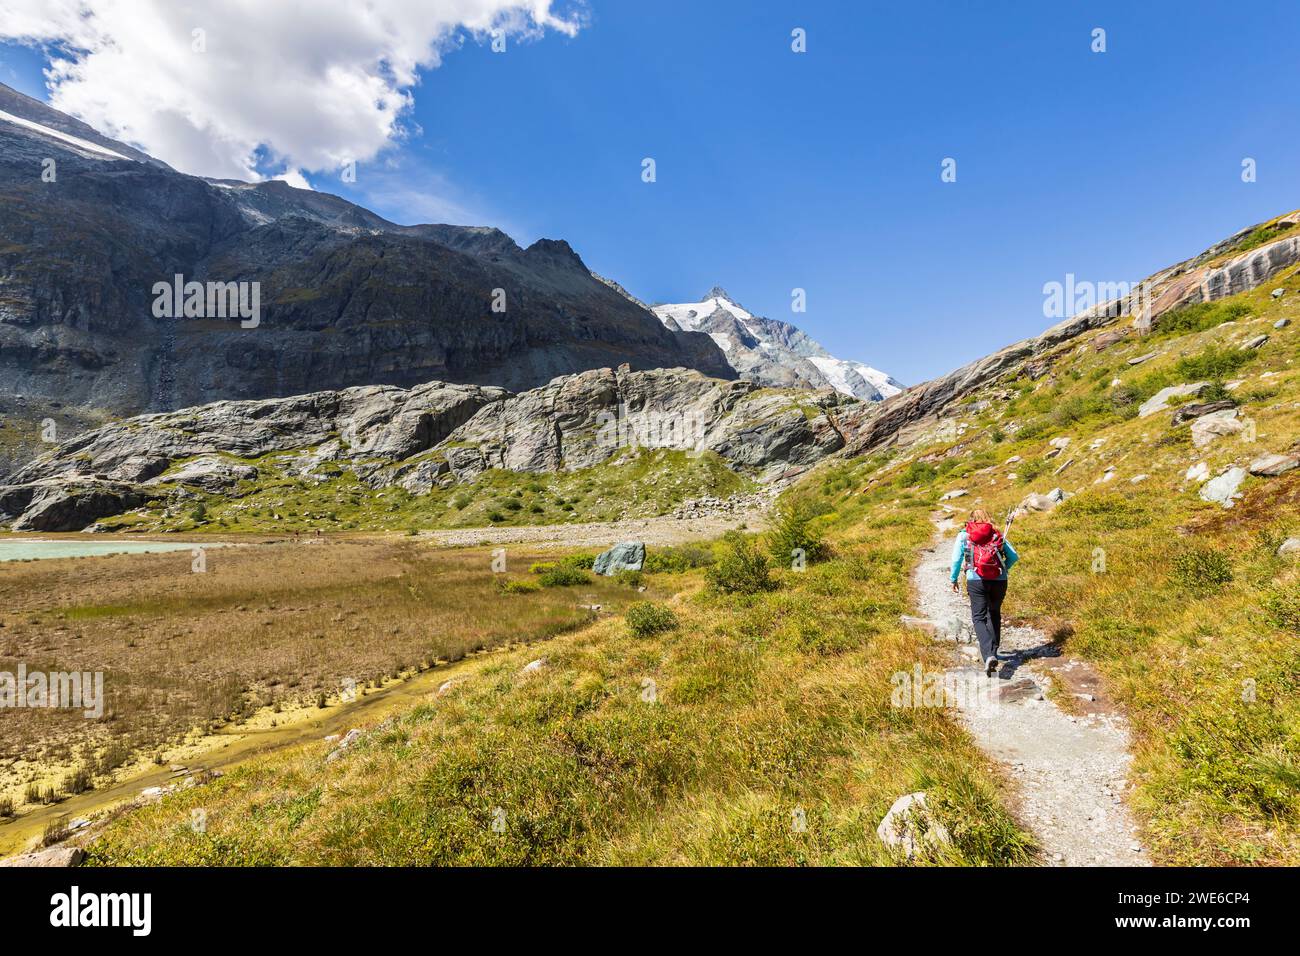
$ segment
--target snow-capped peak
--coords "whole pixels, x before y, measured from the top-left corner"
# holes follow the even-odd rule
[[[710,335],[739,375],[762,384],[784,387],[797,386],[820,388],[830,387],[844,394],[867,400],[880,400],[903,391],[903,386],[887,374],[863,363],[834,358],[819,344],[791,324],[755,316],[741,306],[721,286],[715,286],[698,302],[660,304],[651,308],[667,328],[679,331],[701,331]]]

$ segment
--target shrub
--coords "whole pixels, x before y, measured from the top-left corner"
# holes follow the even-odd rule
[[[788,503],[781,504],[774,512],[771,529],[767,539],[769,552],[777,565],[785,565],[792,561],[795,551],[802,551],[806,562],[812,563],[825,557],[828,549],[824,539],[824,530],[814,524],[815,516],[811,508],[802,502]]]
[[[487,515],[488,520],[495,523],[505,521],[505,516],[500,511],[493,509],[488,512]]]
[[[932,464],[919,460],[910,463],[898,476],[897,483],[900,487],[907,487],[929,483],[938,477],[938,471]]]
[[[1300,591],[1294,585],[1289,588],[1274,587],[1269,590],[1262,601],[1262,606],[1272,624],[1282,629],[1300,633]]]
[[[51,820],[46,826],[43,832],[40,845],[45,848],[66,840],[72,834],[68,828],[66,818]]]
[[[14,800],[10,797],[2,797],[0,800],[0,819],[13,817],[15,814]]]
[[[641,570],[634,570],[625,569],[617,571],[614,577],[619,584],[634,588],[640,588],[644,582],[644,576]]]
[[[1056,508],[1056,514],[1064,518],[1081,519],[1086,523],[1102,530],[1118,530],[1144,527],[1148,522],[1148,516],[1140,504],[1134,503],[1120,493],[1102,493],[1090,491],[1069,498]]]
[[[753,594],[772,589],[776,585],[770,576],[767,558],[740,531],[727,532],[723,539],[725,553],[717,562],[708,568],[706,575],[710,586],[715,592],[731,594]]]
[[[1224,348],[1216,345],[1212,345],[1196,355],[1181,358],[1175,366],[1175,370],[1185,381],[1222,379],[1231,375],[1251,361],[1254,356],[1252,351],[1235,348]]]
[[[583,569],[565,566],[561,564],[543,572],[539,579],[541,586],[548,587],[571,586],[590,583],[590,577]]]
[[[1211,303],[1201,302],[1170,311],[1159,317],[1156,323],[1156,334],[1163,336],[1171,336],[1187,334],[1212,328],[1226,321],[1235,320],[1251,315],[1252,311],[1248,304],[1237,302],[1223,302]]]
[[[711,549],[690,544],[647,551],[643,570],[649,573],[681,573],[692,569],[706,566],[713,563],[715,559]]]
[[[1188,545],[1175,554],[1171,562],[1171,572],[1176,582],[1186,590],[1214,590],[1232,581],[1233,577],[1231,564],[1227,557],[1211,547],[1195,545]]]
[[[540,591],[542,586],[539,582],[526,579],[519,579],[513,580],[499,579],[498,586],[502,593],[509,594],[521,594],[532,593]]]
[[[90,772],[84,768],[79,768],[63,780],[62,791],[70,795],[80,794],[92,789],[92,780]]]
[[[629,606],[625,614],[625,619],[631,631],[638,636],[645,637],[675,629],[679,626],[678,618],[670,608],[650,602],[636,602]]]
[[[472,497],[468,494],[463,492],[456,495],[452,501],[452,506],[458,510],[462,510],[468,506],[472,501]]]

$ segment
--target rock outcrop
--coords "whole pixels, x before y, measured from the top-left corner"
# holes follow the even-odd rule
[[[641,449],[673,449],[689,454],[714,453],[733,469],[769,482],[823,458],[844,446],[834,418],[846,400],[833,393],[779,392],[745,382],[716,380],[687,369],[633,371],[626,366],[560,377],[543,387],[515,395],[500,388],[432,382],[408,390],[390,386],[368,386],[260,401],[224,401],[174,412],[138,416],[95,429],[67,441],[18,470],[0,491],[0,520],[11,520],[13,530],[73,531],[156,499],[233,492],[261,476],[263,455],[275,458],[274,468],[306,480],[325,481],[348,470],[372,488],[399,486],[414,494],[473,479],[490,468],[536,473],[586,468]]]
[[[1285,236],[1224,260],[1236,246],[1262,230],[1287,231],[1300,224],[1300,210],[1242,231],[1195,257],[1148,277],[1126,296],[1099,304],[1061,322],[1035,337],[1022,340],[939,378],[911,388],[880,403],[862,405],[840,417],[849,455],[863,454],[907,436],[910,425],[936,419],[946,408],[979,388],[1002,378],[1024,374],[1033,381],[1050,373],[1052,363],[1065,346],[1081,335],[1113,325],[1123,326],[1113,331],[1142,333],[1158,325],[1161,316],[1184,306],[1221,299],[1256,287],[1300,261],[1300,236]],[[1141,414],[1150,415],[1167,407],[1169,397],[1194,393],[1175,390],[1144,403]],[[1121,337],[1107,332],[1106,344],[1112,344]],[[1205,390],[1206,382],[1183,387]]]

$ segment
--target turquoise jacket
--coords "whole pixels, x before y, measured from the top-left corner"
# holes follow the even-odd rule
[[[954,547],[951,568],[951,582],[955,584],[958,581],[962,565],[966,557],[967,539],[967,532],[963,529],[959,534]],[[1005,581],[1008,577],[1008,571],[1019,559],[1017,553],[1009,542],[1004,540],[1002,552],[1004,559],[1003,572],[997,579],[987,579]],[[968,581],[981,580],[974,568],[970,566],[967,570],[966,576]]]

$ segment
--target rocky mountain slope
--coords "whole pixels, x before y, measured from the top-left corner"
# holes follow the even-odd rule
[[[670,332],[650,313],[595,279],[565,241],[543,239],[524,249],[498,230],[437,225],[400,226],[332,195],[296,189],[282,182],[216,182],[185,175],[5,87],[0,87],[0,404],[0,413],[19,414],[18,395],[39,418],[42,402],[127,414],[189,406],[219,399],[260,399],[361,385],[413,386],[433,380],[530,389],[562,374],[629,363],[635,368],[688,367],[725,379],[735,375],[719,349],[704,334]],[[154,285],[178,275],[186,281],[258,283],[260,311],[254,328],[223,317],[156,318]]]
[[[221,402],[173,412],[139,416],[88,431],[60,445],[18,470],[0,490],[0,520],[11,521],[13,530],[79,530],[101,519],[149,504],[192,500],[205,493],[236,496],[284,479],[320,484],[347,478],[371,490],[399,488],[416,495],[474,480],[490,469],[535,474],[584,469],[643,450],[664,449],[720,459],[728,468],[767,482],[789,476],[844,446],[835,420],[842,400],[833,393],[778,392],[744,381],[723,381],[682,369],[636,371],[624,366],[561,377],[538,389],[514,395],[501,388],[433,382],[407,390],[392,386],[365,386],[278,399]]]
[[[835,358],[813,339],[792,324],[753,315],[737,303],[721,287],[714,287],[700,302],[654,305],[653,310],[667,328],[675,332],[696,331],[707,333],[725,354],[728,362],[739,375],[761,384],[778,387],[832,388],[843,394],[869,401],[878,401],[902,392],[903,386],[887,374],[862,363]]]
[[[1261,286],[1300,262],[1300,209],[1242,230],[1195,257],[1150,276],[1140,284],[1141,291],[1099,304],[1064,320],[1035,337],[1017,342],[884,402],[860,407],[845,421],[848,455],[861,454],[894,442],[905,441],[981,387],[1023,375],[1035,381],[1050,374],[1055,365],[1075,347],[1080,337],[1099,329],[1110,330],[1093,342],[1101,350],[1122,341],[1137,341],[1160,328],[1163,318],[1190,305],[1214,302]]]

